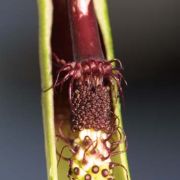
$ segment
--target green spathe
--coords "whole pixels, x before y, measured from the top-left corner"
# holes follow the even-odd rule
[[[42,108],[43,114],[44,136],[46,154],[47,172],[48,180],[64,180],[68,179],[67,174],[68,164],[64,161],[63,166],[59,166],[57,171],[56,143],[55,130],[54,120],[53,97],[53,90],[51,89],[45,92],[42,91]],[[52,4],[52,0],[38,0],[39,20],[39,50],[40,58],[41,80],[41,85],[43,90],[51,87],[52,83],[52,75],[51,70],[52,72],[51,61],[51,53],[50,40],[51,36],[52,16],[53,11]],[[113,59],[114,57],[112,38],[111,34],[111,30],[109,20],[106,0],[94,0],[96,12],[99,21],[100,29],[101,29],[105,46],[107,59]],[[115,113],[119,119],[119,123],[122,128],[122,120],[120,110],[120,105],[119,101],[116,101],[117,88],[112,92],[114,111],[115,109]],[[123,164],[128,171],[128,166],[126,153],[122,153],[121,155],[115,157],[114,160],[119,163]],[[115,179],[120,180],[127,180],[126,173],[123,169],[117,168],[114,173],[115,175]],[[61,140],[58,145],[58,149],[64,145]],[[130,175],[128,179],[130,180]]]

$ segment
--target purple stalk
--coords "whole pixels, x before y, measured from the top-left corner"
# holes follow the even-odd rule
[[[100,59],[104,59],[104,57],[101,45],[99,33],[98,26],[95,14],[93,2],[92,0],[68,0],[68,9],[70,26],[72,41],[73,52],[74,60],[78,60],[80,61],[89,59],[94,58]]]

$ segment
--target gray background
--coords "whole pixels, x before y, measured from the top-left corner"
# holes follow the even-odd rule
[[[180,77],[179,29],[180,21],[178,21],[178,0],[109,0],[109,5],[115,46],[116,54],[123,62],[125,69],[125,76],[128,82],[128,86],[125,90],[124,124],[129,144],[128,156],[133,180],[178,180],[180,175],[179,171],[180,165],[180,135],[179,131],[180,121],[180,103]],[[40,83],[38,57],[38,22],[36,1],[11,0],[11,1],[0,1],[0,63],[0,129],[0,180],[46,180],[46,174],[44,152],[42,122],[40,102]]]

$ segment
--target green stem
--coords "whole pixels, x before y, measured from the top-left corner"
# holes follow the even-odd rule
[[[103,36],[103,40],[105,45],[106,55],[108,59],[113,59],[114,57],[114,52],[112,36],[111,27],[109,17],[108,8],[106,0],[93,0],[94,2],[97,18],[100,26],[100,28]]]
[[[51,36],[52,14],[52,1],[50,0],[38,0],[39,14],[39,44],[40,64],[41,76],[42,98],[42,105],[43,117],[44,133],[44,137],[46,154],[47,170],[48,180],[58,180],[57,173],[57,162],[56,155],[55,136],[54,116],[53,99],[53,89],[51,89],[45,92],[42,91],[52,86],[52,74],[51,57],[51,53],[50,40]]]

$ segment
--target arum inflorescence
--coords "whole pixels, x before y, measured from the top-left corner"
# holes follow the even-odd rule
[[[116,60],[108,61],[105,59],[102,49],[92,0],[87,1],[79,0],[68,0],[67,3],[73,49],[74,60],[68,63],[67,60],[59,59],[54,52],[54,58],[58,64],[57,73],[55,78],[54,87],[60,86],[62,90],[65,83],[67,85],[71,117],[70,123],[72,132],[76,133],[76,137],[73,139],[67,138],[64,134],[61,125],[57,136],[62,139],[69,145],[70,152],[71,151],[73,155],[69,158],[63,156],[63,150],[58,156],[69,162],[69,171],[68,176],[71,179],[83,179],[87,180],[96,179],[114,179],[113,173],[112,169],[118,166],[124,167],[122,165],[112,162],[111,157],[121,152],[117,151],[118,145],[126,141],[125,134],[116,125],[116,117],[113,112],[110,87],[116,82],[121,95],[122,93],[121,82],[123,78],[121,71],[122,71],[122,67],[113,67],[112,63],[120,62]],[[118,132],[120,133],[120,139],[115,141],[113,139],[113,135]]]
[[[125,81],[122,74],[123,69],[120,61],[116,59],[107,60],[106,53],[103,46],[103,42],[100,36],[100,30],[97,23],[97,19],[95,14],[93,0],[53,0],[54,16],[51,38],[52,58],[54,80],[52,88],[47,89],[54,90],[54,101],[56,129],[56,133],[57,141],[62,141],[66,144],[61,148],[57,147],[58,166],[63,161],[67,161],[69,168],[68,167],[67,178],[75,180],[101,180],[105,179],[110,180],[117,179],[114,173],[114,169],[120,168],[125,175],[123,180],[129,180],[129,173],[127,167],[123,163],[114,161],[113,157],[126,152],[127,146],[126,136],[121,125],[117,123],[119,120],[115,113],[114,102],[112,96],[114,89],[118,88],[118,94],[123,95],[121,83]],[[64,23],[64,37],[59,35],[59,30]],[[65,155],[64,152],[67,148],[71,152],[69,156]],[[58,40],[67,40],[64,45],[60,44]],[[66,18],[59,19],[61,14]],[[117,102],[118,97],[114,97]]]

